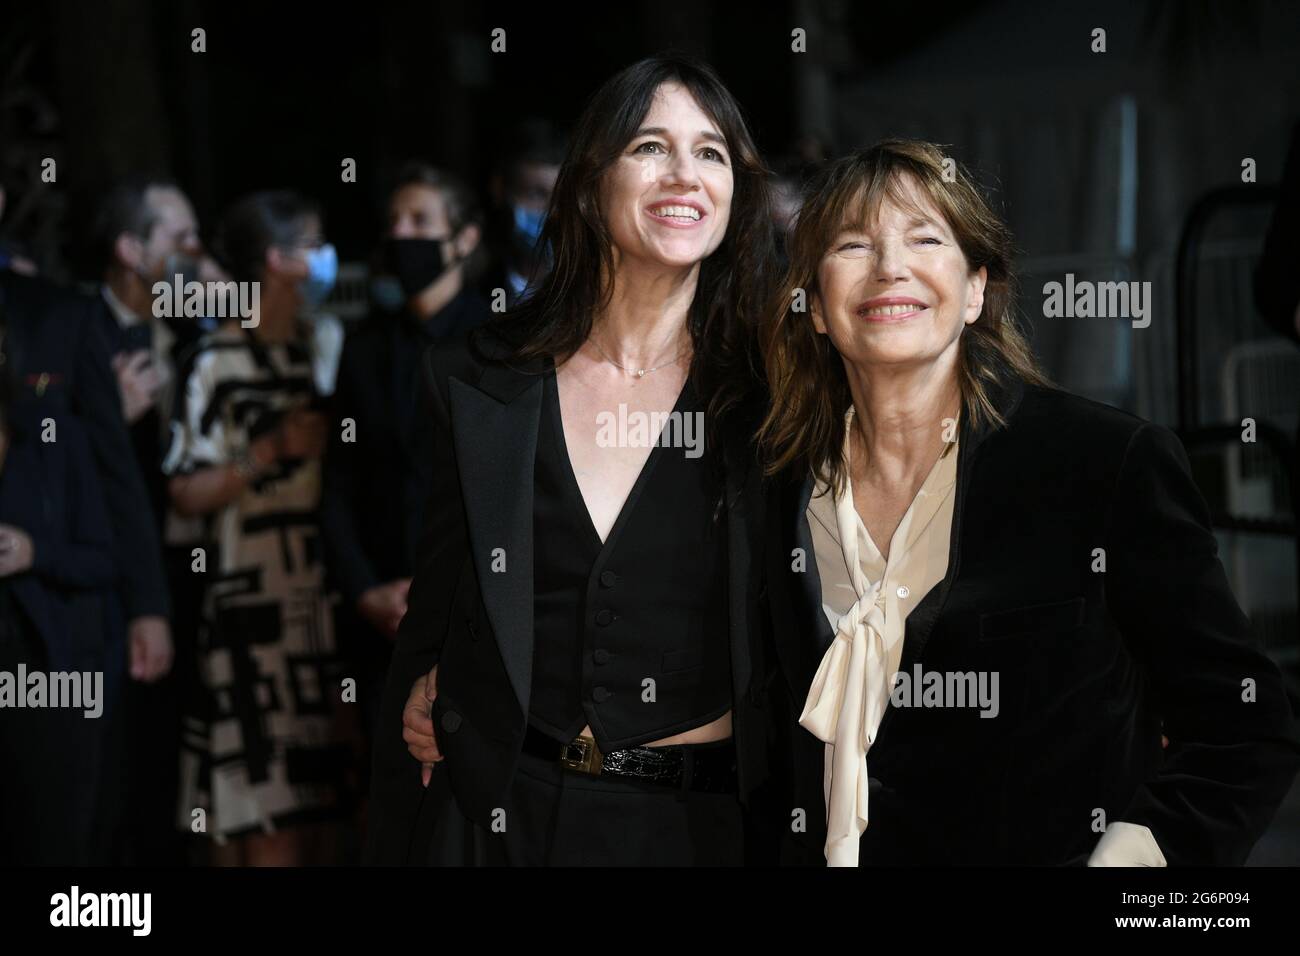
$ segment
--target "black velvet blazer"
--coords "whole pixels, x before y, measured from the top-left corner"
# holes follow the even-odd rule
[[[995,429],[962,428],[948,571],[908,617],[900,673],[997,672],[1000,712],[992,719],[969,707],[888,707],[869,754],[869,823],[861,844],[861,864],[1083,864],[1109,822],[1125,821],[1149,827],[1169,864],[1241,864],[1271,819],[1300,763],[1292,712],[1278,670],[1253,642],[1218,559],[1207,507],[1192,481],[1185,453],[1173,433],[1120,411],[1054,389],[1014,386],[996,398],[1009,424]],[[821,656],[830,640],[805,512],[813,482],[801,476],[782,483],[770,498],[766,569],[775,648],[786,679],[775,684],[776,752],[790,787],[779,805],[791,862],[824,862],[823,744],[795,723]],[[806,810],[811,826],[791,835],[791,813]],[[806,573],[791,570],[798,547],[809,557]]]

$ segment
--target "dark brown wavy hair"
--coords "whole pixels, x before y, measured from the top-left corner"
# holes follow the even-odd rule
[[[577,123],[557,179],[540,239],[550,258],[551,268],[530,295],[486,329],[507,341],[513,360],[566,356],[577,351],[590,335],[594,320],[610,302],[614,265],[612,239],[600,209],[601,180],[640,128],[657,90],[666,82],[683,85],[724,136],[731,159],[734,184],[730,218],[722,244],[701,264],[696,293],[687,319],[695,353],[690,373],[698,393],[706,398],[711,431],[718,429],[728,412],[750,397],[762,374],[756,346],[757,321],[766,302],[776,255],[768,172],[761,159],[737,102],[711,67],[686,55],[666,54],[643,59],[614,75],[590,99]]]
[[[987,202],[968,171],[936,145],[915,140],[889,139],[828,164],[813,177],[788,244],[789,264],[766,309],[760,339],[772,401],[757,436],[767,475],[795,468],[842,490],[846,478],[843,459],[845,412],[852,401],[843,361],[828,337],[817,333],[806,311],[795,311],[799,289],[806,303],[817,291],[818,268],[836,235],[849,227],[871,219],[886,199],[909,208],[908,179],[931,200],[953,232],[971,270],[988,270],[982,311],[976,321],[963,329],[960,339],[958,373],[963,418],[975,427],[1005,424],[992,396],[1017,378],[1025,383],[1048,384],[1016,319],[1012,233]]]

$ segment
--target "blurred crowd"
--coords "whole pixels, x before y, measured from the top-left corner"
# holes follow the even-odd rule
[[[91,232],[98,282],[90,288],[51,282],[19,248],[0,246],[0,674],[102,674],[102,713],[92,719],[73,707],[15,706],[0,722],[0,861],[18,863],[243,865],[353,862],[364,826],[369,742],[392,640],[404,612],[427,490],[431,450],[423,428],[421,358],[429,343],[470,330],[523,297],[547,264],[538,240],[563,153],[562,136],[545,122],[522,123],[481,191],[429,163],[411,162],[392,180],[369,267],[368,316],[344,322],[330,310],[340,265],[321,208],[294,191],[260,191],[234,201],[211,225],[200,222],[182,183],[145,174],[121,179],[97,197]]]

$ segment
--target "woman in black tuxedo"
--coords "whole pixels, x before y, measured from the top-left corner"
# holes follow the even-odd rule
[[[929,143],[889,141],[831,164],[814,180],[789,246],[791,263],[761,338],[774,402],[760,438],[780,490],[772,495],[767,570],[795,769],[788,813],[807,813],[813,824],[789,842],[794,853],[833,864],[1240,864],[1292,783],[1299,757],[1290,708],[1278,670],[1254,644],[1218,560],[1208,514],[1174,434],[1120,411],[1051,388],[1038,370],[1014,319],[1010,235],[967,177]]]
[[[388,680],[376,759],[368,857],[374,862],[450,864],[735,864],[743,861],[742,802],[764,778],[762,670],[750,635],[757,580],[758,471],[749,437],[756,426],[751,327],[773,246],[765,172],[734,100],[710,68],[681,58],[652,58],[633,65],[607,82],[586,107],[560,172],[542,237],[553,259],[551,272],[520,306],[467,341],[434,346],[424,362],[435,445],[429,517]]]

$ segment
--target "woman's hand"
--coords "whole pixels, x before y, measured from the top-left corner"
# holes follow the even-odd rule
[[[31,568],[34,560],[34,550],[31,538],[23,529],[13,525],[0,524],[0,577],[6,577],[24,572]]]
[[[326,443],[327,421],[322,413],[305,408],[295,408],[286,414],[279,427],[278,433],[279,443],[279,458],[292,460],[315,459],[322,456]]]
[[[358,612],[382,633],[390,638],[395,636],[401,621],[407,609],[407,597],[411,582],[411,578],[403,578],[370,588],[361,594],[357,602]]]
[[[431,714],[432,704],[437,694],[437,665],[428,674],[415,680],[403,712],[403,737],[411,754],[422,766],[421,778],[423,786],[427,787],[435,764],[443,759],[435,737]]]

